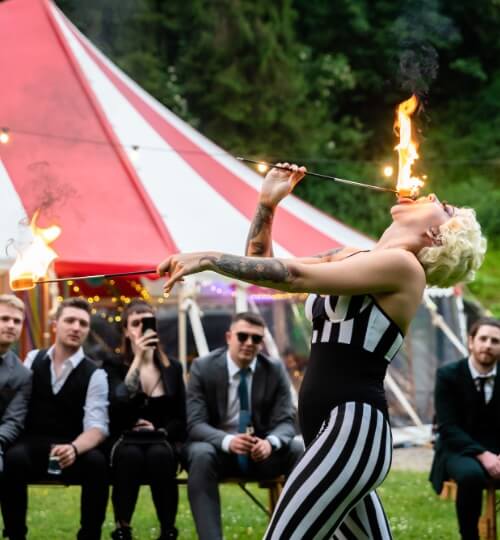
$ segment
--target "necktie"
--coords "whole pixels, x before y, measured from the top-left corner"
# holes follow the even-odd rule
[[[489,400],[486,399],[486,395],[485,388],[486,383],[494,380],[494,378],[490,376],[486,376],[488,377],[477,377],[476,379],[478,386],[478,390],[482,397],[482,402],[486,404]]]
[[[245,433],[249,425],[251,425],[251,421],[247,381],[247,377],[249,372],[249,368],[242,368],[240,371],[240,380],[238,388],[238,393],[240,405],[239,424],[239,433]],[[247,472],[249,467],[249,459],[247,455],[237,455],[239,466],[242,472]]]
[[[485,384],[487,380],[487,378],[483,377],[478,377],[477,382],[478,380],[479,388],[479,393],[481,394],[482,402],[482,403],[486,403],[485,388]]]

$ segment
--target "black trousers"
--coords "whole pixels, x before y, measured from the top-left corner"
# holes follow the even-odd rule
[[[481,512],[483,488],[492,480],[480,464],[478,460],[473,457],[467,456],[463,456],[456,454],[449,458],[446,464],[448,476],[456,481],[457,485],[456,512],[461,536],[462,540],[479,540],[478,526],[478,522]]]
[[[173,448],[168,443],[148,444],[138,444],[128,443],[121,444],[114,450],[112,471],[113,481],[112,501],[116,521],[121,524],[130,524],[135,508],[141,483],[147,483],[150,487],[152,497],[158,519],[160,523],[162,532],[166,533],[174,528],[178,504],[178,487],[176,481],[176,475],[178,462]]]
[[[28,503],[27,485],[30,481],[46,479],[52,477],[47,474],[48,458],[51,444],[62,444],[67,441],[51,439],[34,439],[30,438],[19,441],[6,452],[2,491],[2,513],[5,527],[4,536],[13,539],[24,539],[27,533],[26,519]],[[105,518],[109,489],[109,477],[107,461],[103,452],[97,448],[78,456],[74,464],[64,469],[59,477],[64,483],[81,485],[81,510],[80,529],[77,536],[78,540],[99,540],[101,536],[101,528]]]

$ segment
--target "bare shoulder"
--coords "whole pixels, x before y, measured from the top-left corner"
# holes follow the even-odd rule
[[[380,271],[386,272],[392,277],[394,284],[399,284],[398,288],[409,292],[412,291],[418,296],[422,294],[426,284],[426,278],[425,273],[420,263],[414,254],[404,249],[396,248],[375,250],[366,255],[372,257],[375,262],[375,267]]]

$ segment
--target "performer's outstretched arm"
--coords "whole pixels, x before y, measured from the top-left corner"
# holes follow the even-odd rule
[[[425,285],[425,277],[423,269],[414,255],[408,251],[397,248],[361,253],[355,257],[349,257],[339,261],[314,264],[306,264],[296,259],[245,257],[215,252],[206,252],[188,253],[173,255],[164,260],[157,268],[160,275],[170,274],[163,290],[168,293],[176,282],[182,280],[184,276],[208,270],[230,277],[258,285],[289,292],[315,292],[319,294],[343,294],[350,295],[366,293],[372,294],[416,290],[420,296]]]

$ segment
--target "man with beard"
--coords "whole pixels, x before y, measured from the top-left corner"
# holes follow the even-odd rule
[[[25,431],[18,441],[5,454],[4,488],[9,497],[4,497],[2,508],[5,528],[4,535],[12,540],[22,540],[26,539],[27,485],[30,481],[47,479],[49,455],[51,459],[51,472],[64,482],[82,484],[81,507],[81,527],[77,536],[78,540],[99,540],[105,515],[108,496],[108,469],[105,455],[97,447],[108,434],[108,384],[105,372],[97,367],[84,353],[82,346],[90,330],[90,309],[87,302],[80,298],[68,298],[59,305],[55,317],[55,344],[47,350],[35,350],[28,354],[25,364],[33,372],[33,389],[28,412]]]
[[[0,298],[0,475],[3,470],[3,453],[18,437],[23,427],[28,408],[28,404],[31,392],[31,372],[23,366],[18,357],[10,348],[19,340],[22,329],[25,313],[24,303],[14,295],[2,294]]]
[[[500,481],[500,374],[496,364],[500,358],[500,321],[493,318],[481,318],[470,328],[468,341],[469,357],[454,363],[443,366],[437,372],[435,392],[435,404],[438,433],[436,448],[430,479],[436,491],[440,492],[444,481],[451,478],[457,482],[456,511],[462,540],[479,540],[478,521],[481,512],[482,490],[490,481]]]

